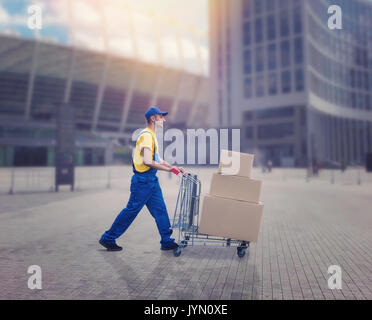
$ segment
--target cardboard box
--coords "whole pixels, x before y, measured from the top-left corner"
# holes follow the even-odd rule
[[[236,200],[247,201],[256,203],[260,203],[260,198],[262,182],[263,181],[251,179],[245,177],[239,176],[228,176],[214,173],[212,177],[210,189],[210,194],[216,196],[234,199]]]
[[[251,173],[254,159],[254,155],[252,154],[241,153],[233,151],[221,150],[220,157],[218,172],[223,175],[234,175],[243,176],[249,178],[251,177]]]
[[[258,238],[263,210],[263,203],[257,204],[245,201],[241,201],[209,195],[204,197],[199,228],[199,233],[214,236],[252,242],[256,242]]]

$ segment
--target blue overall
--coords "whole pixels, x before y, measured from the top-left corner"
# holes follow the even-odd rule
[[[166,207],[160,186],[156,174],[157,170],[152,168],[145,172],[141,173],[136,171],[134,166],[132,163],[134,175],[131,177],[130,196],[127,206],[120,212],[109,230],[108,230],[102,235],[101,240],[108,243],[115,243],[115,240],[123,234],[134,220],[145,204],[153,218],[154,218],[161,237],[161,246],[166,247],[171,245],[174,243],[174,239],[170,238],[172,231]],[[159,161],[156,142],[154,141],[155,148],[153,160],[159,163]],[[140,134],[147,132],[150,131],[144,131]]]

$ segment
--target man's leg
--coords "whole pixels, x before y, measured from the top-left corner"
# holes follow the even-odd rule
[[[130,189],[131,193],[127,206],[119,213],[114,222],[109,230],[108,230],[102,235],[101,240],[107,243],[115,243],[115,239],[119,237],[125,232],[141,210],[153,193],[154,187],[154,183],[139,183],[135,177],[132,180]]]
[[[174,243],[174,239],[170,237],[173,231],[172,232],[170,221],[160,186],[158,182],[156,182],[152,195],[147,202],[146,205],[151,214],[155,220],[159,232],[161,237],[161,242],[162,247],[170,246]]]

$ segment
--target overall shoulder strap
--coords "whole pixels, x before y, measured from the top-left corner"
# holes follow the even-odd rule
[[[138,140],[142,134],[146,133],[150,133],[154,144],[154,150],[155,148],[154,153],[153,160],[155,160],[155,155],[157,150],[155,149],[157,148],[155,140],[152,133],[149,131],[145,129],[141,131],[137,138],[137,142]],[[135,167],[133,161],[133,157],[132,159],[132,167],[134,172],[138,172],[135,169]]]
[[[146,133],[151,133],[149,134],[153,137],[152,138],[154,145],[154,149],[155,147],[154,153],[158,152],[157,151],[157,148],[156,141],[154,137],[153,133],[148,130],[144,129],[139,135],[137,139],[143,134]]]

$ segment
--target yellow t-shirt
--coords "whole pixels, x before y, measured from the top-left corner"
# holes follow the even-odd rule
[[[141,172],[145,172],[149,170],[150,168],[143,163],[143,148],[145,147],[149,148],[152,152],[152,158],[154,158],[155,148],[154,141],[155,139],[156,146],[158,146],[158,142],[154,131],[148,128],[147,128],[143,130],[142,130],[139,137],[136,142],[136,145],[133,156],[133,163],[136,171]],[[144,133],[142,132],[147,131]],[[156,150],[158,149],[157,147]]]

